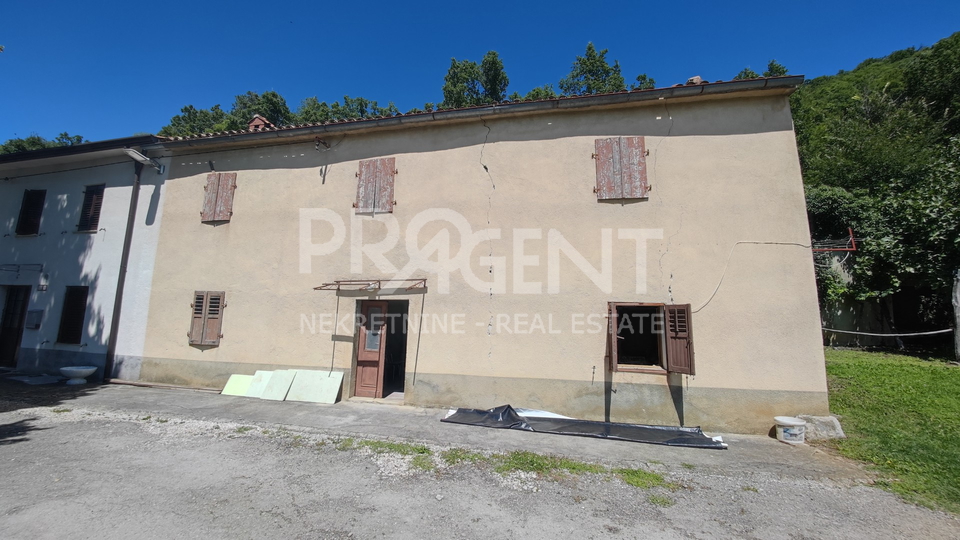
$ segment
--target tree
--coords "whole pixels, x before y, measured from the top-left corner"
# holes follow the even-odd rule
[[[158,135],[167,137],[184,136],[220,131],[226,129],[227,114],[221,109],[219,105],[215,105],[209,109],[197,109],[192,105],[181,108],[181,114],[172,117],[169,124],[161,128]]]
[[[480,82],[482,89],[484,103],[498,103],[504,101],[509,83],[509,79],[505,71],[503,63],[496,51],[488,51],[481,62],[480,67]]]
[[[525,96],[521,96],[518,92],[515,92],[508,97],[512,101],[531,101],[547,99],[552,99],[558,97],[551,84],[548,84],[535,88],[528,92]]]
[[[562,93],[568,95],[578,95],[617,92],[626,90],[626,84],[621,72],[619,62],[615,60],[612,66],[606,61],[607,48],[598,52],[591,41],[587,46],[584,56],[577,56],[572,65],[570,73],[559,82],[559,87]]]
[[[733,80],[755,79],[761,76],[748,67],[742,70],[735,76]]]
[[[274,91],[268,91],[261,94],[249,91],[247,93],[236,96],[233,106],[226,120],[226,130],[245,130],[253,116],[258,114],[277,126],[288,125],[294,118],[283,97]]]
[[[475,62],[468,60],[458,61],[452,57],[451,64],[445,77],[442,89],[444,99],[441,104],[441,108],[459,108],[482,104],[481,68]]]
[[[81,135],[71,136],[66,131],[59,134],[54,140],[48,140],[36,134],[32,134],[24,138],[18,138],[10,139],[0,145],[0,154],[6,154],[66,146],[70,146],[87,142]]]
[[[768,64],[767,69],[763,74],[764,77],[778,77],[787,75],[788,71],[786,67],[778,63],[775,59],[771,59]]]
[[[655,88],[656,83],[654,78],[650,77],[646,73],[636,76],[636,83],[631,84],[630,89],[633,90],[642,90],[651,89]]]
[[[321,102],[315,97],[308,97],[303,100],[300,105],[295,116],[297,123],[324,123],[329,122],[332,118],[332,114],[330,106],[325,102]]]
[[[945,135],[952,136],[960,135],[960,90],[960,31],[934,44],[931,48],[919,51],[910,58],[904,70],[904,93],[909,98],[921,100],[928,104],[928,114],[933,118],[945,119]]]

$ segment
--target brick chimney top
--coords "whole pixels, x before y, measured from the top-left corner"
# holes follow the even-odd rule
[[[255,114],[248,124],[248,131],[261,131],[268,128],[276,128],[270,121],[263,117],[258,114]]]

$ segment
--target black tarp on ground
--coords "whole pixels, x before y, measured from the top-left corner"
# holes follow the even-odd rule
[[[460,408],[440,421],[445,422],[504,429],[512,429],[537,432],[600,438],[674,446],[722,449],[726,448],[726,444],[706,436],[699,427],[660,426],[640,425],[545,417],[521,416],[509,404],[486,410]]]

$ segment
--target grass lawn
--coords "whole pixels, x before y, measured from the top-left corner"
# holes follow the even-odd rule
[[[882,353],[827,349],[825,353],[832,412],[840,417],[848,439],[835,442],[837,449],[844,456],[872,463],[882,475],[881,484],[906,499],[927,506],[960,512],[960,367],[948,365],[941,361],[926,361],[911,357]]]

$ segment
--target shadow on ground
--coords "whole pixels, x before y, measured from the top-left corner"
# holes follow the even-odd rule
[[[9,412],[22,409],[38,407],[68,407],[70,401],[97,391],[104,385],[93,384],[68,386],[64,382],[46,385],[31,385],[18,381],[10,380],[5,377],[0,377],[0,412]],[[40,428],[35,425],[37,418],[32,417],[5,424],[0,424],[0,447],[29,440],[28,433],[47,428]]]

